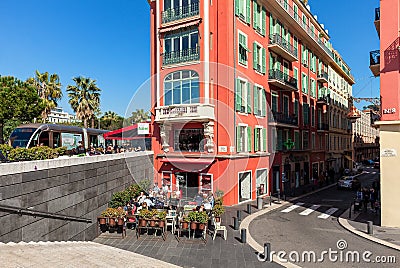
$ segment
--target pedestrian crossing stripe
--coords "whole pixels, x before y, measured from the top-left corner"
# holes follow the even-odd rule
[[[301,202],[297,203],[296,204],[289,207],[281,211],[281,212],[286,213],[290,212],[294,210],[303,205],[305,204],[303,203],[299,203]]]
[[[325,213],[323,213],[319,216],[317,217],[321,219],[326,219],[328,218],[339,209],[337,208],[332,208],[328,209]]]
[[[376,172],[372,172],[372,174],[376,174]]]
[[[298,214],[305,216],[306,216],[310,214],[316,210],[321,206],[319,205],[313,205],[312,207],[305,210]]]

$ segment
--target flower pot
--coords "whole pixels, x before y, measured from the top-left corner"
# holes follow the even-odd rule
[[[159,228],[160,227],[164,227],[165,225],[165,221],[163,220],[159,220],[158,223]]]
[[[188,229],[189,225],[189,223],[185,221],[181,222],[182,224],[182,229]]]
[[[149,223],[150,227],[155,227],[156,224],[156,220],[152,219],[151,221],[150,219],[150,225]]]
[[[108,218],[104,217],[98,217],[98,221],[100,225],[105,225],[106,223],[106,219]]]
[[[118,218],[118,222],[117,223],[119,226],[124,225],[124,218]]]
[[[139,225],[142,227],[146,227],[147,223],[147,220],[143,219],[140,219],[139,221]]]
[[[198,226],[199,231],[200,230],[204,230],[205,228],[205,223],[199,223]]]
[[[109,218],[109,225],[110,227],[114,227],[116,224],[115,218]]]
[[[190,224],[190,228],[194,230],[197,229],[197,224],[198,226],[197,222],[191,222]]]

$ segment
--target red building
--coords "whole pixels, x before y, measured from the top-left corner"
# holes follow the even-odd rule
[[[153,134],[152,145],[155,159],[156,181],[168,185],[171,192],[180,189],[185,197],[191,198],[198,191],[208,192],[223,191],[225,204],[230,205],[253,199],[259,194],[287,192],[311,183],[326,169],[328,156],[325,152],[328,144],[329,118],[327,114],[331,94],[335,92],[347,101],[354,80],[350,74],[349,69],[330,45],[328,33],[310,12],[309,8],[302,1],[267,0],[261,1],[239,0],[210,1],[194,0],[149,1],[151,9],[151,38],[152,112]],[[329,88],[330,78],[350,87],[350,91],[340,92],[342,88]]]

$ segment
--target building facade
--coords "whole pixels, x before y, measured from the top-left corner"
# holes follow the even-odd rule
[[[345,163],[342,148],[347,147],[351,156],[349,125],[346,116],[348,109],[348,101],[354,81],[349,68],[330,44],[328,33],[312,14],[308,5],[298,0],[265,0],[261,1],[241,0],[210,1],[188,0],[149,0],[151,11],[151,50],[153,147],[155,160],[155,180],[169,187],[171,194],[179,190],[183,197],[189,197],[198,191],[207,192],[224,191],[226,204],[234,204],[253,199],[259,194],[274,193],[291,193],[302,186],[312,183],[320,178],[321,173],[331,167],[344,167]],[[335,123],[335,135],[331,138],[330,123]],[[335,145],[330,152],[330,138]],[[338,162],[333,165],[331,158]]]
[[[64,110],[60,107],[55,107],[57,108],[52,109],[50,114],[48,114],[48,116],[46,120],[51,123],[56,123],[54,124],[61,123],[70,123],[79,122],[81,121],[76,118],[76,115],[69,114],[68,112],[62,111]]]
[[[352,139],[353,151],[353,158],[354,162],[361,163],[366,160],[378,158],[379,156],[379,131],[375,125],[373,125],[375,121],[376,113],[371,110],[367,110],[361,111],[356,111],[361,115],[352,125],[352,131],[353,135]]]
[[[400,199],[398,192],[399,184],[398,175],[400,172],[400,157],[398,153],[400,150],[400,143],[398,142],[400,138],[400,67],[400,34],[399,30],[400,12],[400,3],[396,0],[380,0],[380,8],[375,9],[375,24],[380,40],[380,50],[370,52],[370,69],[375,76],[380,76],[381,114],[381,121],[375,123],[380,127],[380,136],[381,188],[381,226],[400,227],[400,216],[397,212]]]

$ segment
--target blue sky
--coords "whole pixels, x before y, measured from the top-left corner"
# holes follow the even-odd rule
[[[97,80],[98,86],[102,89],[101,108],[103,112],[111,110],[123,115],[136,89],[149,78],[150,69],[149,62],[149,6],[146,0],[0,0],[0,75],[11,75],[23,80],[34,75],[35,71],[57,73],[60,77],[63,87],[64,96],[60,104],[67,111],[72,112],[65,91],[66,86],[73,83],[72,78],[81,75]],[[338,50],[351,68],[357,82],[353,89],[354,97],[379,96],[379,79],[371,78],[372,74],[369,69],[369,51],[379,49],[379,41],[374,25],[374,8],[379,6],[379,0],[366,1],[360,0],[310,0],[311,11],[318,16],[318,20],[328,29],[334,48]],[[138,107],[146,105],[137,100]]]

